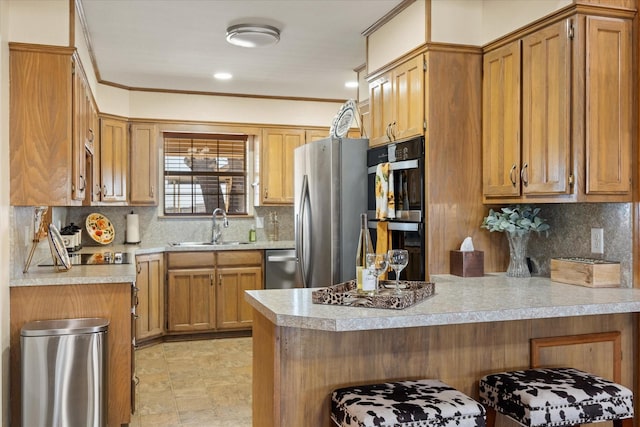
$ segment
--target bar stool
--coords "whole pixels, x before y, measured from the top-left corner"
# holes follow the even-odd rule
[[[483,406],[466,395],[438,380],[426,379],[420,380],[406,381],[354,386],[342,388],[333,391],[331,404],[332,408],[331,418],[338,427],[346,427],[479,427],[485,427],[485,410]]]
[[[631,427],[633,423],[633,393],[625,387],[617,383],[621,382],[621,362],[622,358],[621,335],[618,331],[540,338],[530,339],[530,369],[497,373],[485,376],[480,381],[479,391],[480,401],[487,406],[487,427],[494,427],[496,412],[506,415],[527,427],[537,427],[566,426],[612,420],[615,427]],[[611,344],[613,363],[613,382],[595,375],[572,368],[542,368],[540,350],[551,347],[592,344]]]

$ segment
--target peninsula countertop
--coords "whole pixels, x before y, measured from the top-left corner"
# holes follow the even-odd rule
[[[535,277],[524,279],[507,278],[503,273],[492,273],[479,278],[465,278],[449,275],[431,276],[435,286],[435,295],[413,306],[400,310],[350,307],[312,303],[312,289],[254,290],[245,292],[248,303],[277,326],[341,332],[346,331],[402,328],[454,324],[490,322],[635,312],[640,312],[640,289],[620,288],[592,288],[553,282],[549,278]]]

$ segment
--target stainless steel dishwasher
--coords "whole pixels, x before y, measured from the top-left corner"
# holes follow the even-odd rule
[[[296,287],[296,258],[294,249],[265,250],[266,259],[265,266],[265,289],[287,289]]]

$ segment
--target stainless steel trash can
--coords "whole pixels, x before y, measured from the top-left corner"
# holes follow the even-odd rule
[[[22,392],[22,427],[105,427],[107,423],[107,365],[108,355],[107,344],[108,320],[101,318],[82,318],[28,322],[21,330]]]

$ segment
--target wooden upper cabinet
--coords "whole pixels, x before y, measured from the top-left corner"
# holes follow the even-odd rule
[[[378,145],[397,140],[401,140],[424,134],[425,113],[424,108],[424,97],[425,63],[424,56],[420,54],[414,58],[401,64],[379,76],[373,78],[369,83],[370,127],[370,145]]]
[[[561,20],[555,20],[503,46],[485,53],[483,81],[483,192],[485,203],[552,202],[620,202],[631,201],[631,164],[633,124],[631,95],[634,91],[632,75],[631,19],[606,17],[577,13]]]
[[[586,115],[585,124],[586,188],[586,195],[629,194],[631,190],[631,169],[633,124],[632,109],[632,80],[632,22],[628,20],[586,16],[585,21],[585,51],[586,55],[585,94]]]
[[[520,41],[515,41],[501,48],[491,51],[484,55],[483,62],[484,73],[483,78],[483,189],[485,196],[520,196],[520,151],[521,147],[520,132],[520,76],[521,72],[520,63]]]
[[[571,48],[569,35],[571,23],[568,19],[548,26],[525,37],[522,42],[522,140],[521,181],[523,194],[540,195],[565,194],[570,192],[570,174],[571,124],[570,119],[571,107]]]
[[[69,48],[10,43],[10,156],[10,201],[12,205],[29,206],[68,206],[82,204],[74,197],[73,190],[75,180],[72,175],[73,113],[73,86],[74,50]]]
[[[130,190],[129,205],[158,205],[158,193],[157,189],[158,177],[158,163],[157,132],[155,124],[134,123],[130,127],[130,171],[129,176]]]
[[[294,150],[305,143],[305,130],[298,128],[290,128],[286,129],[263,129],[260,154],[260,168],[261,200],[262,204],[284,205],[293,204],[294,200],[293,188],[294,170]]]
[[[105,118],[101,118],[100,137],[100,180],[101,202],[126,202],[127,196],[128,158],[129,153],[128,148],[128,141],[127,122],[123,120]]]

